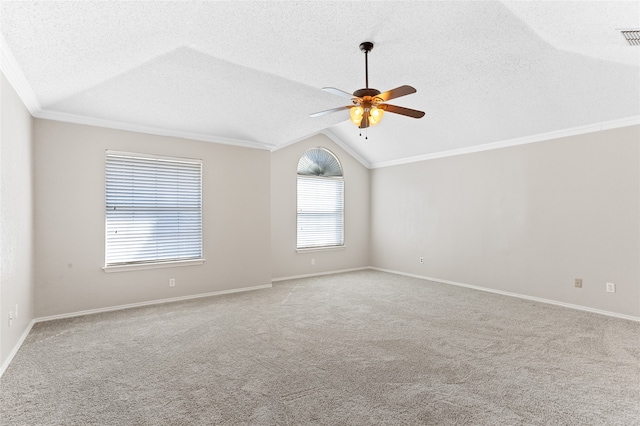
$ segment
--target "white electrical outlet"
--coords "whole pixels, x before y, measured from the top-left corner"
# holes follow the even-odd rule
[[[424,258],[422,257],[419,258],[419,263],[423,264],[424,262]]]
[[[611,283],[607,282],[606,285],[606,292],[616,293],[615,292],[615,283]]]
[[[169,285],[170,287],[174,287],[175,285],[175,278],[170,278],[169,281]]]

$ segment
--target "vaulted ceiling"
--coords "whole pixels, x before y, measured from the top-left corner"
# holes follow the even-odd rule
[[[1,1],[2,68],[34,116],[274,150],[323,131],[370,167],[416,158],[473,149],[575,128],[637,122],[640,115],[640,47],[629,46],[619,30],[640,27],[640,7],[638,1],[578,1],[556,2],[469,1],[241,2],[65,2]],[[420,120],[387,113],[380,125],[362,132],[348,120],[348,110],[312,119],[308,114],[348,104],[348,100],[320,90],[328,85],[349,92],[365,87],[364,56],[357,47],[365,40],[376,44],[369,56],[369,86],[385,91],[409,83],[418,92],[395,100],[391,103],[427,112]]]

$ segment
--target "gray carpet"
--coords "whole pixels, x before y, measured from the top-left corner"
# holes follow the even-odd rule
[[[272,289],[145,307],[37,324],[1,380],[1,425],[200,425],[223,424],[290,425],[313,424],[334,425],[421,424],[466,425],[640,425],[640,323],[374,271],[358,272],[276,283]]]

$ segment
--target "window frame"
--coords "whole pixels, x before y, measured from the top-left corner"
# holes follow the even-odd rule
[[[344,171],[341,162],[333,152],[326,148],[320,146],[305,150],[305,151],[298,161],[298,171],[296,174],[296,251],[300,252],[317,251],[340,250],[345,248],[345,221],[346,217],[345,212],[345,186]],[[300,206],[299,182],[301,178],[304,179],[313,179],[339,181],[342,183],[341,188],[341,197],[340,201],[341,207],[340,214],[341,228],[340,230],[341,242],[338,244],[307,246],[299,247],[300,222],[299,224]],[[300,165],[309,152],[314,150],[322,150],[329,154],[336,162],[339,169],[339,175],[334,174],[325,176],[316,174],[300,173]]]
[[[202,160],[193,158],[167,156],[144,153],[113,150],[105,150],[104,163],[104,211],[104,234],[105,238],[104,242],[103,271],[107,273],[116,272],[151,269],[165,268],[198,265],[203,264],[206,260],[204,256],[204,240],[203,171],[204,166]],[[107,264],[108,247],[107,198],[107,162],[108,156],[122,156],[126,157],[139,158],[143,160],[162,160],[171,162],[199,164],[200,231],[200,257],[188,259],[175,259],[133,262],[127,263],[111,264]]]

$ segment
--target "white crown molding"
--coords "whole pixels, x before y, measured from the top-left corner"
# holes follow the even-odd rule
[[[565,137],[636,125],[640,125],[640,116],[635,116],[582,126],[502,141],[450,150],[376,163],[371,163],[366,160],[338,137],[328,128],[303,137],[278,145],[238,139],[219,137],[203,134],[180,131],[151,126],[146,126],[60,112],[43,110],[35,94],[9,48],[4,36],[0,35],[1,42],[0,49],[0,68],[33,117],[72,123],[156,135],[181,138],[256,149],[267,150],[273,152],[319,134],[325,135],[364,166],[369,169],[381,168],[435,159],[533,143]]]
[[[640,317],[632,316],[609,311],[601,310],[584,306],[531,296],[499,290],[468,284],[419,275],[381,268],[374,267],[370,267],[370,269],[393,274],[405,276],[430,281],[487,292],[548,304],[554,305],[587,312],[623,319],[636,322],[640,322]]]
[[[43,110],[31,115],[37,118],[46,119],[84,125],[148,134],[194,140],[258,149],[270,151],[275,145],[265,143],[236,139],[213,136],[203,134],[180,131],[151,126],[146,126],[134,124],[79,115],[59,112]]]
[[[376,163],[370,163],[357,153],[330,130],[326,129],[273,148],[273,152],[314,136],[318,134],[322,134],[328,137],[368,169],[372,169],[388,167],[441,158],[485,151],[551,140],[564,137],[580,135],[629,126],[640,125],[640,116],[632,116],[625,118],[570,128],[513,139],[434,153],[394,160]]]
[[[320,134],[326,136],[330,139],[365,167],[369,169],[371,165],[362,157],[351,148],[338,137],[328,129],[323,129],[323,130],[315,132],[311,134],[292,140],[280,145],[275,147],[270,151],[274,152],[315,136]]]
[[[286,142],[282,144],[274,146],[271,150],[271,152],[275,152],[277,151],[293,145],[304,140],[308,139],[321,133],[323,131],[318,131],[311,133]]]
[[[155,135],[181,138],[265,150],[272,150],[276,145],[252,141],[220,137],[188,132],[173,130],[157,127],[139,125],[79,115],[53,111],[43,110],[32,88],[18,64],[6,42],[4,36],[0,35],[0,68],[32,116],[38,118],[72,123]]]
[[[33,117],[72,123],[155,135],[181,138],[251,148],[271,151],[275,145],[270,144],[244,140],[220,137],[188,132],[179,131],[156,127],[139,125],[79,115],[53,111],[43,110],[33,90],[14,57],[4,37],[0,35],[1,42],[0,47],[0,68],[22,101]]]
[[[427,154],[371,164],[370,168],[375,169],[436,159],[485,151],[515,146],[551,140],[564,137],[580,135],[629,126],[640,125],[640,116],[633,116],[620,119],[603,122],[594,124],[570,128],[539,134],[518,138],[451,150]]]
[[[356,152],[348,145],[341,140],[341,139],[328,129],[321,131],[320,133],[326,136],[348,153],[365,167],[370,170],[372,165]]]
[[[40,104],[32,88],[28,82],[23,72],[19,66],[6,42],[4,36],[0,35],[1,40],[0,45],[0,68],[26,107],[33,116],[40,110]]]
[[[638,116],[634,116],[621,119],[613,120],[601,123],[601,130],[606,130],[625,127],[637,125],[640,125],[640,115]]]

